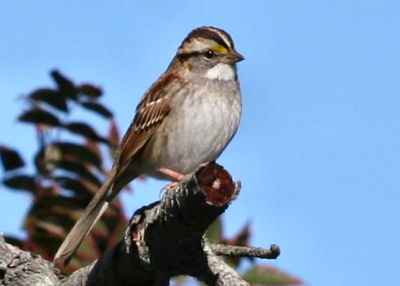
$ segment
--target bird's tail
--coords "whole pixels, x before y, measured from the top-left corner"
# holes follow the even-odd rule
[[[113,176],[108,176],[107,180],[97,192],[85,210],[83,215],[75,224],[59,248],[54,258],[55,265],[59,267],[65,267],[69,262],[73,255],[99,219],[106,210],[110,202],[115,195],[113,180]]]

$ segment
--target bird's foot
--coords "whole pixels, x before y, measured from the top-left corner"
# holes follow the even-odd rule
[[[185,178],[185,175],[170,169],[166,168],[161,168],[160,167],[159,172],[168,177],[173,180],[172,181],[172,182],[162,188],[161,192],[165,190],[168,192],[169,191],[173,190],[179,183],[181,181]]]

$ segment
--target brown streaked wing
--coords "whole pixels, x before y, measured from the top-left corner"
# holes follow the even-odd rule
[[[121,174],[129,164],[134,157],[148,141],[154,133],[156,129],[156,126],[160,124],[171,109],[170,102],[171,97],[174,96],[171,92],[176,92],[176,84],[177,85],[181,86],[181,84],[176,76],[168,73],[165,73],[144,95],[136,109],[136,114],[134,119],[123,139],[120,146],[120,152],[116,162],[117,174]],[[175,88],[165,88],[173,85]],[[174,80],[176,83],[171,84]]]

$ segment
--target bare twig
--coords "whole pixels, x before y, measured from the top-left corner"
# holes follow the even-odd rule
[[[236,246],[220,244],[210,244],[210,247],[215,254],[220,255],[236,257],[252,257],[257,258],[276,259],[280,254],[280,249],[278,245],[272,244],[269,250],[268,249],[252,247]]]

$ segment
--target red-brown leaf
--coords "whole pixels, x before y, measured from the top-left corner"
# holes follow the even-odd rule
[[[246,272],[243,276],[245,280],[252,284],[261,285],[299,285],[303,284],[301,280],[290,275],[276,268],[268,266],[254,266]]]

